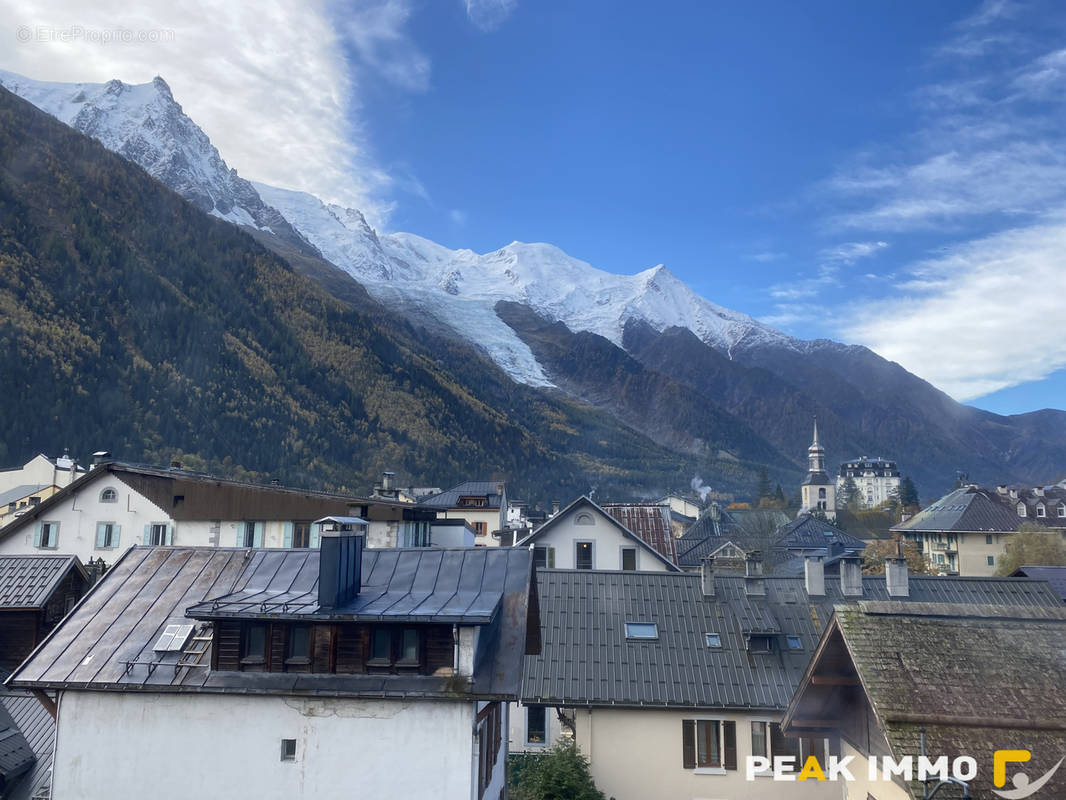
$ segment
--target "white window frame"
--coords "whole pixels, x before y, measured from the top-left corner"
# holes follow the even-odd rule
[[[543,552],[544,556],[544,569],[550,569],[555,568],[555,550],[554,546],[546,545],[534,545],[534,559],[536,562],[536,556],[538,552]]]
[[[769,718],[755,718],[749,720],[749,742],[750,754],[754,756],[760,755],[754,752],[753,741],[754,724],[764,724],[765,750],[765,757],[769,759],[771,764],[773,756],[772,744],[773,738],[770,728],[771,724],[780,724],[780,720],[776,720]],[[774,774],[772,767],[770,769],[754,773],[756,777],[772,777]]]
[[[624,622],[624,632],[626,640],[637,641],[655,641],[659,639],[658,623],[652,622],[631,620]],[[654,635],[642,635],[630,632],[630,626],[652,626],[654,629]]]
[[[1024,503],[1019,502],[1017,505],[1017,512],[1020,517],[1026,517],[1027,515],[1026,507]]]
[[[152,522],[150,525],[150,540],[151,546],[165,546],[167,536],[168,524],[164,522]],[[157,533],[161,534],[157,542]]]
[[[100,491],[99,500],[100,503],[117,503],[118,499],[118,494],[117,490],[109,486]],[[110,492],[111,497],[104,497]]]
[[[1038,504],[1036,507],[1036,515],[1038,518],[1042,518],[1046,517],[1046,507],[1042,504]]]

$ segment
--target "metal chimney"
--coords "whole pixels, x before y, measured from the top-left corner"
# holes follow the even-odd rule
[[[361,587],[361,567],[364,539],[363,535],[350,532],[324,532],[320,533],[320,567],[318,593],[319,605],[322,610],[330,610],[343,606],[357,596]]]
[[[765,596],[765,579],[763,575],[762,564],[762,556],[760,551],[754,550],[747,553],[746,558],[745,591],[746,595],[751,596]]]
[[[386,491],[393,489],[393,485],[395,476],[395,473],[390,471],[385,471],[382,475],[382,489]]]

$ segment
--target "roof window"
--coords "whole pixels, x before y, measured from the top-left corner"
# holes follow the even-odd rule
[[[658,639],[657,624],[644,622],[625,622],[625,634],[627,639]]]

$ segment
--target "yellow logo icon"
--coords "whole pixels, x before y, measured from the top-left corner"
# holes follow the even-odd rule
[[[1051,778],[1065,759],[1060,759],[1048,772],[1034,780],[1030,780],[1027,774],[1020,772],[1014,775],[1012,779],[1014,789],[1002,791],[993,790],[993,793],[1005,800],[1021,800],[1034,794],[1042,788]],[[1028,750],[1020,749],[1018,750],[998,750],[994,753],[993,776],[994,787],[1001,788],[1006,785],[1006,769],[1008,763],[1024,763],[1030,761],[1032,753]]]

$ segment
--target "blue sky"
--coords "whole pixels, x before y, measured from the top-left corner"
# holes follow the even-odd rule
[[[531,0],[232,1],[223,16],[202,0],[147,0],[132,17],[127,3],[103,0],[88,10],[75,0],[0,0],[0,19],[21,23],[174,30],[169,44],[106,46],[79,42],[19,47],[0,37],[0,66],[50,81],[167,78],[177,98],[242,175],[360,207],[382,229],[411,231],[451,246],[489,252],[513,240],[550,242],[604,270],[632,273],[662,262],[704,296],[805,338],[822,336],[868,345],[964,401],[1005,414],[1065,405],[1066,328],[1059,298],[1066,248],[1066,8],[1039,0],[908,2],[626,2]]]

